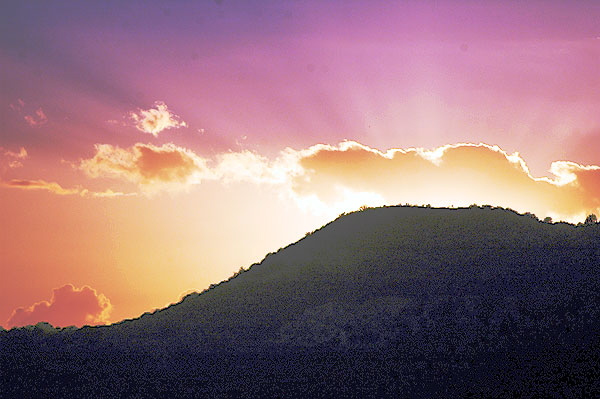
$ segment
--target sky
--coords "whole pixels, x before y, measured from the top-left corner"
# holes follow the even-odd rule
[[[187,292],[200,291],[293,242],[345,212],[368,206],[406,204],[442,206],[495,205],[575,223],[600,210],[600,10],[599,2],[517,1],[219,1],[7,1],[0,7],[0,325],[6,328],[46,321],[58,326],[113,323],[176,302]]]

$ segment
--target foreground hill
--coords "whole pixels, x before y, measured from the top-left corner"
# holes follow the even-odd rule
[[[110,326],[58,330],[46,324],[0,333],[1,393],[31,396],[75,395],[126,396],[330,396],[512,396],[516,394],[567,397],[599,394],[600,354],[600,224],[576,226],[563,223],[551,224],[509,210],[488,208],[440,209],[409,207],[385,207],[348,214],[265,259],[239,275],[200,294],[188,295],[182,302],[162,310]]]

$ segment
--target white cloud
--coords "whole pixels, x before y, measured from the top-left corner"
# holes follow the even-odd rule
[[[174,128],[186,127],[188,126],[186,122],[181,120],[178,116],[170,112],[170,111],[165,103],[159,101],[155,103],[155,107],[147,110],[138,109],[138,112],[131,112],[130,117],[134,120],[136,128],[141,132],[151,134],[156,137],[163,131],[167,129]]]
[[[260,184],[264,183],[271,184],[282,184],[287,182],[291,176],[300,173],[299,166],[297,162],[297,156],[288,150],[281,153],[279,157],[274,160],[270,160],[265,157],[250,151],[234,152],[230,152],[218,155],[216,159],[216,165],[211,172],[214,178],[227,182],[244,181]]]

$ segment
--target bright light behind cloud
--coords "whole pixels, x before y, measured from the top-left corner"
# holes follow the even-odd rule
[[[336,147],[328,146],[315,146],[305,151],[299,161],[304,173],[293,178],[293,189],[300,196],[315,196],[326,203],[340,202],[344,198],[337,187],[342,186],[354,192],[366,192],[380,195],[389,204],[407,203],[416,204],[431,204],[437,206],[467,206],[473,203],[509,207],[522,212],[533,212],[540,216],[554,215],[563,220],[580,221],[581,215],[596,212],[600,209],[600,168],[596,166],[585,166],[570,162],[561,161],[553,163],[550,170],[553,176],[537,178],[531,176],[524,160],[517,154],[509,155],[496,146],[468,144],[447,145],[430,151],[417,149],[378,151],[357,143],[347,142]]]
[[[226,183],[244,181],[259,184],[279,184],[284,185],[290,183],[290,178],[302,173],[302,169],[298,162],[302,153],[290,149],[286,149],[280,153],[276,159],[271,160],[252,151],[230,152],[219,154],[216,158],[216,162],[211,174],[214,179],[221,180]]]
[[[542,217],[550,215],[569,221],[578,221],[582,215],[597,212],[600,208],[600,168],[563,161],[552,162],[550,177],[533,177],[524,161],[518,153],[508,154],[498,147],[484,144],[459,144],[443,146],[432,150],[416,149],[392,149],[382,152],[356,142],[347,141],[335,146],[319,144],[303,150],[285,149],[274,160],[249,151],[222,153],[212,160],[201,157],[190,150],[169,143],[160,147],[139,143],[128,149],[105,145],[97,145],[95,157],[81,162],[81,168],[91,177],[110,177],[127,180],[138,184],[143,192],[155,192],[159,190],[188,188],[205,180],[218,181],[228,184],[243,182],[280,187],[280,192],[293,198],[302,209],[331,214],[355,209],[359,206],[407,203],[440,206],[467,206],[474,203],[508,207],[523,212],[533,212]]]

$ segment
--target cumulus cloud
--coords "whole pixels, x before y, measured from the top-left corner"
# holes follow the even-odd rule
[[[164,130],[174,128],[187,127],[186,122],[182,121],[178,116],[172,113],[164,102],[159,101],[155,103],[155,107],[147,110],[138,109],[138,112],[131,112],[130,116],[135,123],[135,127],[141,132],[151,134],[156,137]]]
[[[165,144],[161,146],[138,143],[129,148],[122,148],[106,144],[99,144],[95,145],[96,153],[92,158],[81,161],[80,167],[89,177],[107,177],[124,179],[138,184],[146,191],[153,191],[165,188],[181,189],[195,183],[199,183],[208,172],[206,161],[190,150],[171,144]]]
[[[170,143],[157,146],[150,144],[137,143],[130,147],[124,148],[107,144],[96,144],[94,157],[80,161],[78,168],[84,171],[91,178],[112,178],[137,184],[141,191],[147,194],[153,194],[162,190],[184,190],[205,180],[220,181],[226,184],[240,182],[289,186],[291,177],[302,172],[298,163],[298,153],[289,149],[284,150],[274,161],[252,151],[230,152],[219,154],[209,160],[198,155],[193,151]]]
[[[150,144],[137,143],[131,147],[123,148],[107,144],[99,144],[95,146],[96,154],[91,158],[82,160],[78,167],[92,178],[105,177],[121,179],[138,184],[142,190],[151,192],[164,189],[181,189],[200,183],[205,180],[217,180],[225,183],[240,182],[248,182],[258,184],[286,184],[293,175],[300,173],[297,154],[291,150],[285,150],[273,161],[256,153],[248,151],[223,153],[216,156],[214,160],[207,160],[189,149],[177,146],[171,143],[158,146]]]
[[[69,283],[59,288],[54,288],[50,301],[42,301],[34,304],[26,308],[20,307],[14,310],[7,322],[8,328],[28,325],[32,325],[43,321],[48,322],[55,326],[61,326],[61,327],[73,325],[80,327],[84,325],[95,325],[108,323],[112,306],[109,299],[92,288],[88,286],[84,286],[78,289]]]
[[[317,198],[327,204],[340,199],[340,195],[345,189],[363,193],[371,193],[381,196],[388,203],[431,204],[437,206],[466,206],[472,203],[487,204],[509,207],[523,212],[529,211],[541,216],[549,215],[564,220],[578,221],[588,213],[598,212],[600,208],[600,168],[562,161],[554,162],[550,168],[551,176],[536,178],[531,175],[524,160],[517,154],[508,154],[498,147],[484,144],[460,144],[443,146],[429,151],[421,149],[394,149],[382,152],[355,142],[344,142],[337,146],[318,145],[299,152],[298,162],[303,172],[292,177],[292,186],[295,193],[301,196]]]

